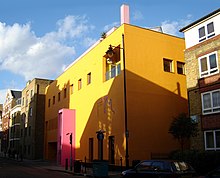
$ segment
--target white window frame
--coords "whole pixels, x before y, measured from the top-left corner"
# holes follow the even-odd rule
[[[212,95],[214,92],[219,91],[220,93],[220,89],[216,90],[214,90],[202,93],[201,92],[202,107],[202,111],[203,115],[211,114],[215,113],[219,113],[220,111],[220,106],[216,107],[213,106],[213,102]],[[203,99],[204,95],[207,95],[205,94],[210,94],[210,98],[211,106],[210,108],[204,108],[204,103]]]
[[[215,22],[210,22],[202,26],[198,29],[198,34],[199,42],[203,42],[203,41],[212,37],[215,36],[215,32],[214,23]],[[214,31],[208,34],[208,25],[212,24],[211,23],[213,24]],[[199,37],[199,30],[202,29],[203,27],[205,31],[205,35],[201,37]]]
[[[216,142],[216,132],[220,132],[220,129],[216,130],[212,130],[204,131],[204,145],[205,143],[204,147],[205,145],[205,150],[216,150],[214,151],[219,150],[220,150],[220,147],[217,147]],[[213,135],[214,147],[212,148],[208,148],[207,145],[207,140],[206,136],[207,138],[206,133],[212,133]]]
[[[198,58],[199,68],[200,78],[201,78],[213,75],[217,73],[219,73],[218,60],[218,58],[217,51],[210,53],[205,55]],[[215,54],[216,58],[216,62],[217,66],[215,68],[211,69],[210,70],[210,66],[209,57],[214,54]],[[207,66],[208,70],[207,68],[207,71],[203,71],[202,73],[201,66],[201,59],[204,59],[202,58],[206,58]]]

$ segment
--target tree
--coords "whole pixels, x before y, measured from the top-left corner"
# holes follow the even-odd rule
[[[172,122],[169,129],[169,133],[173,135],[174,138],[178,140],[181,145],[181,148],[183,152],[184,145],[186,141],[187,141],[192,137],[196,136],[198,132],[198,124],[195,122],[189,117],[184,113],[180,113],[176,118],[175,116]]]

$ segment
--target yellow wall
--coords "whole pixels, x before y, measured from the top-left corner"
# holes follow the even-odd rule
[[[179,147],[178,145],[168,133],[168,128],[173,116],[187,111],[186,92],[186,83],[184,75],[176,75],[177,72],[169,73],[163,71],[163,58],[168,58],[174,60],[175,68],[176,60],[183,61],[184,40],[179,38],[174,37],[145,29],[129,25],[122,25],[88,53],[70,67],[49,86],[46,93],[46,145],[45,149],[46,158],[50,159],[47,142],[56,142],[56,127],[52,125],[56,123],[58,110],[62,108],[76,109],[76,158],[84,160],[85,155],[88,159],[89,150],[88,146],[89,138],[94,137],[94,159],[97,159],[97,144],[96,131],[101,129],[106,131],[104,142],[104,159],[108,159],[108,136],[115,136],[115,160],[117,165],[120,165],[120,157],[123,157],[123,165],[125,158],[124,118],[123,87],[123,77],[122,73],[113,79],[104,82],[104,74],[103,69],[105,65],[105,60],[104,55],[110,45],[123,47],[122,40],[122,33],[125,37],[125,48],[127,87],[128,117],[129,141],[129,151],[130,161],[137,159],[146,159],[150,158],[150,153],[166,153]],[[92,83],[87,86],[87,74],[91,72]],[[78,80],[82,78],[82,89],[78,91]],[[67,87],[67,98],[63,98],[64,88]],[[72,95],[69,89],[72,84],[75,86]],[[57,101],[59,92],[61,92],[61,98],[60,102]],[[55,94],[56,100],[54,106],[52,100]],[[123,55],[121,48],[120,53],[122,61]],[[48,107],[48,100],[51,99],[50,107]],[[179,91],[176,83],[179,83]],[[122,70],[124,66],[121,64]]]
[[[183,51],[185,47],[183,39],[144,29],[138,28],[133,26],[129,26],[125,30],[126,70],[127,68],[128,111],[129,109],[128,118],[128,129],[130,134],[129,143],[129,152],[131,159],[134,155],[134,159],[150,159],[151,153],[155,154],[162,153],[167,153],[179,147],[178,143],[176,142],[168,132],[169,127],[173,117],[182,112],[187,112],[187,101],[186,80],[185,75],[177,74],[176,65],[176,61],[184,62],[184,56]],[[163,58],[172,59],[173,61],[173,73],[163,71]]]

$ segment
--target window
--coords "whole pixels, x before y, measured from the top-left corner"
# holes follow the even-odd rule
[[[111,79],[112,78],[116,77],[117,76],[121,73],[121,64],[119,63],[117,64],[110,64],[106,66],[106,71],[105,75],[106,81]]]
[[[33,95],[33,90],[31,90],[30,98],[31,97],[32,99]]]
[[[214,32],[214,26],[213,22],[209,23],[207,26],[208,38],[209,38],[215,35]]]
[[[29,136],[31,136],[31,126],[29,126]]]
[[[146,161],[142,162],[135,168],[139,171],[148,171],[153,170],[152,165],[151,167],[151,162],[149,161]]]
[[[70,93],[73,94],[74,90],[74,85],[72,85],[74,84],[70,85]]]
[[[58,101],[60,101],[60,99],[61,93],[59,91],[58,96]]]
[[[49,98],[48,103],[48,107],[50,107],[50,104],[51,100]]]
[[[210,130],[212,131],[208,130],[210,131],[206,131],[204,132],[205,146],[205,150],[220,150],[220,130]]]
[[[91,84],[91,72],[87,74],[87,85]]]
[[[53,96],[53,104],[55,104],[55,96]]]
[[[213,53],[208,54],[199,58],[198,61],[199,59],[199,64],[200,76],[201,78],[207,76],[215,74],[219,72],[217,58],[217,52],[213,52]]]
[[[169,72],[173,72],[172,69],[172,60],[166,59],[165,58],[163,59],[164,71]]]
[[[199,38],[200,40],[198,41],[203,41],[205,38],[206,40],[205,35],[205,27],[204,26],[200,28],[199,31]]]
[[[26,91],[26,108],[28,105],[28,101],[29,95],[29,91]]]
[[[164,170],[164,163],[159,161],[154,161],[156,162],[153,162],[151,166],[155,169],[160,170]]]
[[[78,82],[78,89],[79,91],[82,87],[82,79],[79,79]]]
[[[177,73],[180,74],[185,74],[185,67],[184,69],[185,64],[182,62],[177,62]]]
[[[199,30],[199,42],[203,41],[211,37],[215,36],[214,27],[214,23],[212,22],[208,24],[206,25],[208,26],[203,26],[200,28],[199,28],[198,32]]]
[[[220,90],[215,90],[213,91],[212,91],[204,93],[201,94],[202,98],[202,106],[203,114],[208,114],[213,113],[220,112]]]
[[[29,115],[31,118],[33,114],[32,111],[33,113],[32,109],[33,110],[31,106],[29,109]]]
[[[120,56],[120,52],[122,48],[120,48],[120,45],[115,47],[111,48],[111,46],[104,57],[105,63],[105,72],[104,70],[105,76],[105,81],[107,81],[119,75],[120,75],[121,71],[121,61],[122,63]]]
[[[25,132],[24,135],[27,136],[27,128],[25,128]]]
[[[67,88],[64,88],[64,98],[66,98],[67,94]]]

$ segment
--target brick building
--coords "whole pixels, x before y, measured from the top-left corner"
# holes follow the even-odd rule
[[[21,99],[21,91],[9,90],[8,90],[6,94],[6,98],[3,106],[2,121],[2,129],[3,134],[2,145],[2,149],[4,152],[8,152],[10,147],[9,142],[10,137],[9,136],[10,123],[12,107],[13,109],[17,104],[16,100],[17,101],[20,97]]]
[[[181,29],[180,32],[184,32],[186,48],[185,53],[186,69],[187,83],[189,106],[189,110],[191,118],[198,122],[199,130],[200,130],[198,136],[194,138],[191,144],[192,149],[207,150],[220,150],[220,75],[219,71],[220,63],[220,9],[218,9]]]
[[[2,146],[3,134],[2,129],[3,131],[2,126],[2,116],[3,104],[0,104],[0,154],[2,151]]]
[[[21,108],[21,116],[20,131],[21,135],[20,142],[20,150],[22,154],[23,157],[29,159],[42,159],[43,157],[43,153],[44,133],[44,129],[45,107],[45,88],[50,84],[51,80],[41,79],[36,79],[36,78],[31,81],[28,82],[26,86],[22,91]]]

